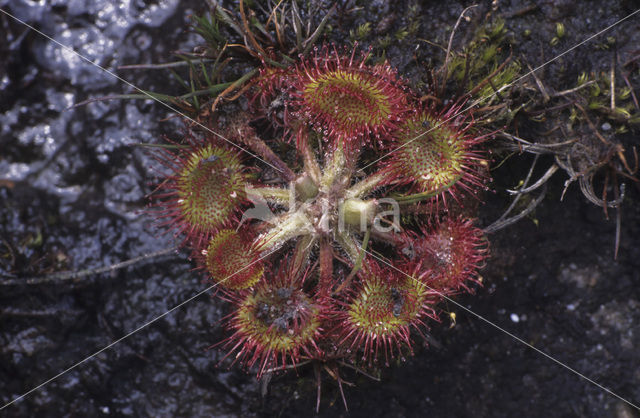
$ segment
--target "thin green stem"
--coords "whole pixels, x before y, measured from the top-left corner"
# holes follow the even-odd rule
[[[345,196],[347,198],[360,198],[366,195],[373,190],[378,187],[379,187],[384,177],[382,174],[374,174],[362,180],[351,187],[346,191]]]
[[[173,62],[154,64],[139,64],[118,66],[118,69],[166,69],[187,66],[190,64],[186,61],[177,61]],[[206,63],[213,62],[213,59],[201,59],[202,63]]]
[[[417,203],[422,201],[427,200],[439,194],[443,189],[437,189],[439,190],[432,191],[413,194],[405,196],[392,196],[393,199],[397,201],[398,204],[405,205]]]
[[[267,162],[277,169],[278,169],[281,176],[286,182],[290,182],[296,180],[296,175],[282,159],[261,139],[251,127],[243,126],[233,130],[233,138],[232,138],[245,144]]]
[[[342,148],[339,144],[333,152],[328,158],[328,160],[325,165],[325,169],[322,177],[320,181],[320,185],[322,190],[327,191],[334,183],[337,178],[341,175],[346,163],[346,160],[344,152]]]
[[[355,263],[359,256],[360,250],[353,240],[349,233],[346,231],[338,231],[335,236],[335,238],[338,243],[345,251],[348,255],[351,260]]]
[[[353,278],[362,267],[363,260],[365,255],[368,243],[370,236],[371,229],[367,228],[362,243],[360,251],[357,257],[353,267],[350,273],[347,277],[334,293],[337,294],[341,293],[343,289],[349,286]]]
[[[314,245],[317,240],[311,235],[304,235],[297,243],[294,251],[293,260],[293,269],[294,274],[298,274],[305,266],[309,259],[309,256]]]
[[[305,137],[300,139],[299,143],[300,145],[300,151],[303,158],[304,170],[309,174],[312,179],[316,184],[320,183],[321,177],[322,176],[320,167],[317,161],[314,153],[309,143],[309,139],[305,133]]]
[[[253,187],[251,188],[247,188],[246,191],[249,196],[255,196],[263,198],[269,202],[278,204],[284,206],[288,208],[289,205],[290,193],[288,189],[281,188],[275,187]]]
[[[206,89],[196,90],[186,94],[176,97],[179,99],[187,99],[193,97],[201,96],[206,95],[215,95],[220,92],[230,87],[234,82],[226,82],[228,83],[223,83],[212,86]]]
[[[255,248],[259,251],[265,251],[270,249],[274,249],[282,245],[289,240],[301,235],[311,235],[314,231],[313,226],[302,209],[295,212],[286,214],[277,219],[276,224],[272,229],[265,234],[259,237],[256,243]]]
[[[458,182],[463,175],[458,175],[453,181],[446,185],[437,189],[409,195],[405,196],[391,196],[391,198],[395,199],[398,204],[412,204],[420,202],[429,199],[438,195],[447,190],[456,183]]]

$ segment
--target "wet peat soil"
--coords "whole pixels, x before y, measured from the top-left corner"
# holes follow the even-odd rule
[[[80,100],[128,91],[127,87],[5,16],[0,16],[0,179],[0,273],[5,279],[39,276],[54,272],[104,266],[174,245],[169,237],[159,235],[141,213],[152,176],[149,155],[131,144],[159,142],[162,135],[178,136],[182,125],[162,107],[147,101],[103,101],[66,111]],[[546,199],[530,218],[490,236],[492,256],[482,274],[486,285],[475,294],[458,298],[464,306],[636,404],[640,403],[640,213],[638,188],[629,183],[623,209],[621,243],[617,261],[613,258],[615,226],[572,185],[561,203],[560,197],[566,176],[556,173]],[[219,322],[226,309],[205,294],[1,411],[1,416],[306,416],[315,409],[315,383],[311,369],[273,378],[267,388],[240,369],[215,367],[224,353],[206,348],[224,338]],[[456,325],[443,313],[441,324],[432,324],[429,347],[418,347],[415,356],[383,371],[381,383],[346,372],[356,386],[345,388],[351,416],[512,417],[634,417],[637,411],[482,320],[451,304],[442,308],[457,315]],[[70,281],[36,284],[0,285],[0,401],[2,405],[206,288],[184,254],[171,254],[121,270]],[[29,0],[0,0],[0,6],[112,70],[122,64],[164,62],[172,50],[192,47],[195,38],[185,31],[188,15],[202,9],[198,1],[123,2],[123,7],[114,7],[112,2],[33,2]],[[515,51],[536,66],[638,8],[638,2],[518,1],[496,1],[508,28],[518,33],[531,28],[531,37]],[[514,186],[525,175],[531,157],[514,157],[493,173],[495,191],[486,195],[479,222],[488,226],[509,203],[504,188]],[[562,66],[567,78],[557,77],[556,88],[571,88],[579,72],[606,70],[609,56],[587,44],[546,69],[543,77],[556,77]],[[466,2],[414,2],[424,15],[420,35],[443,43]],[[346,416],[335,382],[325,378],[320,416]],[[148,90],[180,93],[153,72],[117,72]],[[629,43],[640,30],[640,20],[637,16],[606,35]],[[400,25],[404,2],[393,11],[383,2],[374,2],[370,16],[398,13]],[[556,47],[548,46],[558,21],[568,28],[566,38]],[[389,51],[390,61],[402,71],[408,60],[399,48]],[[491,6],[482,2],[483,13]]]

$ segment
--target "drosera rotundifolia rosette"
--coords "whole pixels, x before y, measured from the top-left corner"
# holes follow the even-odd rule
[[[424,332],[438,317],[438,304],[443,297],[471,291],[481,282],[477,274],[488,254],[486,239],[470,218],[465,202],[485,187],[483,151],[478,147],[487,137],[476,130],[470,117],[452,117],[461,108],[459,103],[443,107],[423,103],[388,63],[369,64],[370,54],[325,45],[286,69],[265,65],[244,94],[247,109],[216,129],[260,158],[253,158],[212,135],[189,134],[189,146],[175,151],[161,150],[163,164],[171,170],[153,198],[157,215],[192,252],[211,282],[221,290],[216,296],[231,303],[232,311],[222,322],[229,332],[228,338],[216,345],[227,350],[229,360],[257,371],[258,376],[309,362],[320,364],[340,381],[338,369],[341,364],[364,369],[390,365],[391,361],[413,353],[413,345],[424,340]]]

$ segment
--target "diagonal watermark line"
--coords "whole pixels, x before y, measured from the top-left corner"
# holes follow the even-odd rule
[[[31,25],[0,8],[0,12],[20,23],[42,36],[59,46],[61,48],[74,54],[83,60],[89,63],[122,82],[149,98],[159,103],[173,112],[179,115],[225,141],[233,146],[259,160],[271,167],[277,171],[282,173],[284,171],[264,160],[257,155],[230,140],[183,113],[174,107],[152,96],[152,95],[111,71],[87,58],[69,46],[65,45],[48,35],[37,29]]]
[[[400,273],[421,284],[461,309],[469,313],[524,345],[533,350],[592,384],[636,409],[640,412],[640,406],[637,405],[617,394],[611,390],[588,377],[573,368],[527,342],[496,324],[488,319],[466,307],[440,292],[421,282],[417,279],[396,267],[382,258],[368,251],[361,248],[361,250]]]
[[[224,282],[274,253],[278,250],[274,250],[260,257],[241,269],[199,292],[187,299],[160,315],[145,323],[134,330],[116,340],[59,373],[30,390],[15,398],[1,407],[0,411],[20,400],[67,373],[71,371],[124,340],[173,312],[181,307],[213,289]]]
[[[503,86],[490,95],[478,99],[465,108],[456,112],[451,116],[444,120],[436,124],[429,129],[425,131],[375,160],[360,169],[363,170],[369,167],[408,145],[434,130],[484,101],[492,98],[507,88],[511,86],[572,51],[593,39],[601,35],[614,27],[630,18],[640,12],[640,8],[621,19],[617,21],[575,45],[526,73],[515,80]]]

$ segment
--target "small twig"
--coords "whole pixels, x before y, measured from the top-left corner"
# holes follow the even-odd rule
[[[633,177],[637,172],[639,167],[638,155],[637,150],[635,144],[632,148],[635,162],[632,170],[628,163],[624,154],[624,149],[618,149],[617,151],[618,157],[627,171],[630,177],[636,181],[639,181]],[[620,174],[625,174],[624,172]]]
[[[571,166],[571,158],[570,154],[566,154],[567,162],[562,161],[558,155],[555,156],[555,160],[558,165],[570,176],[564,183],[563,190],[560,197],[560,201],[563,201],[565,195],[568,188],[573,182],[577,180],[578,176],[575,172]]]
[[[279,46],[284,49],[283,35],[278,20],[277,14],[277,10],[283,2],[285,0],[280,0],[277,5],[274,6],[266,22],[265,27],[268,27],[273,17],[273,22]],[[282,14],[284,16],[285,12],[284,10]]]
[[[429,45],[436,47],[440,49],[444,52],[446,52],[446,48],[443,46],[427,39],[419,38],[417,38],[417,41],[419,41],[427,43]]]
[[[614,111],[616,107],[615,92],[615,59],[613,54],[611,57],[610,82],[610,105],[611,111]]]
[[[453,40],[455,33],[463,18],[465,13],[469,10],[478,6],[477,4],[466,7],[463,11],[462,11],[457,20],[452,30],[449,38],[448,45],[446,51],[445,61],[442,68],[443,74],[442,85],[442,89],[441,93],[443,93],[446,86],[448,75],[448,68]]]
[[[507,12],[503,14],[503,18],[508,19],[514,17],[521,16],[530,12],[533,11],[537,10],[539,6],[536,4],[531,4],[533,5],[526,6],[520,9],[511,12]]]
[[[605,177],[603,187],[602,198],[603,202],[607,203],[607,191],[609,184],[609,180],[610,174],[609,176],[609,171],[608,169],[605,173]],[[603,207],[604,215],[605,215],[605,219],[608,220],[609,218],[608,211],[606,203]]]
[[[351,369],[375,381],[380,382],[381,380],[379,377],[371,375],[360,368],[354,366],[347,363],[343,361],[339,361],[338,364]]]
[[[591,85],[595,84],[597,82],[594,80],[590,80],[586,82],[585,83],[571,89],[565,90],[551,94],[550,97],[554,97],[553,98],[567,95],[573,93]]]
[[[582,192],[588,200],[598,206],[602,207],[606,206],[612,208],[618,208],[622,202],[624,198],[625,194],[625,183],[621,184],[620,188],[620,192],[617,198],[614,200],[607,202],[597,197],[593,189],[593,173],[586,176],[582,176],[578,177],[578,182]]]
[[[257,55],[260,57],[267,57],[266,53],[262,47],[257,41],[254,36],[254,35],[249,26],[248,20],[245,13],[244,6],[244,0],[239,0],[239,9],[242,23],[244,27],[244,34],[251,44],[256,50]]]
[[[507,219],[502,220],[498,220],[486,227],[483,231],[486,234],[490,234],[495,232],[506,227],[515,223],[531,213],[538,205],[542,201],[546,195],[546,185],[543,190],[539,196],[533,201],[521,212],[519,214]]]
[[[630,90],[631,95],[636,108],[636,109],[640,110],[640,106],[637,98],[634,91],[633,87],[630,82],[628,78],[628,74],[622,72],[622,76],[625,83]]]
[[[544,175],[532,185],[528,187],[517,190],[507,189],[507,192],[511,194],[524,194],[529,193],[535,190],[540,187],[547,182],[550,177],[559,169],[558,165],[554,163],[550,167]]]
[[[268,369],[263,372],[263,374],[271,374],[276,372],[289,370],[298,368],[311,363],[311,360],[307,360],[294,364],[285,365]]]
[[[211,111],[215,113],[215,111],[220,100],[221,100],[228,94],[242,84],[258,73],[259,70],[257,68],[245,74],[237,80],[232,83],[223,91],[217,96],[213,103],[211,107]]]
[[[619,206],[616,211],[616,231],[615,235],[614,254],[614,260],[617,259],[619,248],[621,233],[621,218],[622,208],[623,207]],[[620,194],[618,193],[617,184],[613,186],[616,199],[620,199]],[[621,188],[621,193],[625,190]],[[615,176],[614,181],[615,183]]]
[[[464,63],[465,63],[463,76],[462,81],[459,85],[457,93],[457,96],[462,97],[463,95],[463,91],[466,87],[469,79],[470,68],[470,64],[471,60],[470,54],[465,55],[465,59]]]
[[[522,188],[528,187],[529,182],[538,160],[539,156],[536,154],[530,168],[528,173],[523,182]],[[506,218],[516,205],[519,200],[522,196],[521,194],[518,194],[513,200],[509,207],[507,209],[496,222],[501,221]]]
[[[111,272],[128,267],[137,263],[168,254],[177,250],[177,247],[172,247],[146,254],[121,262],[104,267],[87,269],[73,272],[71,271],[59,272],[40,277],[16,278],[4,279],[0,281],[0,285],[36,285],[57,282],[76,281],[81,278],[88,276]]]
[[[272,9],[264,26],[268,28],[270,23],[271,23],[272,18],[276,25],[277,23],[277,18],[276,14],[277,10],[284,1],[285,0],[280,0]]]
[[[334,378],[337,381],[345,409],[348,414],[348,406],[344,392],[343,387],[343,383],[349,386],[354,386],[354,384],[350,382],[344,381],[340,376],[338,371],[337,366],[334,365],[334,369],[329,368],[328,364],[324,364],[324,368],[330,376]]]
[[[611,142],[606,139],[600,134],[595,125],[591,120],[583,107],[577,103],[575,103],[575,105],[583,114],[588,124],[598,139],[606,145],[611,145]]]
[[[316,29],[311,35],[308,39],[306,39],[303,43],[304,50],[302,52],[303,55],[307,55],[313,45],[324,29],[327,23],[330,16],[336,10],[337,2],[331,8],[324,17]]]
[[[319,413],[321,397],[321,376],[322,378],[320,365],[317,361],[314,364],[314,373],[316,380],[317,393],[316,398],[316,414]]]
[[[545,144],[533,143],[521,138],[511,134],[504,132],[500,132],[498,135],[502,137],[516,141],[518,144],[517,146],[513,146],[513,149],[522,152],[526,152],[534,154],[556,154],[558,153],[553,149],[573,144],[579,140],[573,139],[565,141],[559,143]]]
[[[488,79],[488,82],[490,86],[493,90],[495,94],[498,98],[500,101],[504,101],[504,99],[500,94],[500,92],[495,86],[491,79]],[[507,104],[502,103],[497,107],[499,108],[506,105]]]
[[[550,97],[541,81],[537,76],[534,71],[528,63],[527,64],[528,69],[529,67],[530,73],[533,76],[540,91],[543,96],[543,103],[547,103],[550,99]]]

